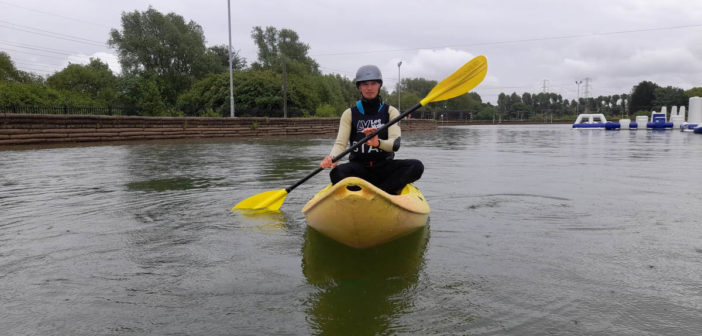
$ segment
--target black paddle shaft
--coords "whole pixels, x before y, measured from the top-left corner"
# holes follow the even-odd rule
[[[332,157],[332,162],[336,162],[352,151],[361,146],[366,142],[384,130],[395,124],[408,115],[421,107],[422,103],[418,103],[412,107],[382,126],[372,133],[368,135],[352,146],[348,148],[333,158]],[[323,170],[323,168],[319,167],[313,171],[305,177],[300,180],[294,184],[285,189],[288,193],[297,187],[305,182],[309,179]]]

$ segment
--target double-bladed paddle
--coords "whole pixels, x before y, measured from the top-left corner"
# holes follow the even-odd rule
[[[430,91],[428,95],[417,104],[404,112],[361,140],[338,155],[332,158],[332,162],[336,162],[355,149],[359,147],[379,133],[396,123],[411,113],[428,103],[441,101],[453,98],[466,93],[477,86],[485,78],[487,71],[487,59],[483,56],[478,56],[465,64],[451,75],[440,82]],[[324,169],[318,167],[308,175],[289,187],[284,189],[264,192],[250,197],[236,204],[232,209],[240,209],[263,210],[275,211],[280,209],[287,195],[294,189]]]

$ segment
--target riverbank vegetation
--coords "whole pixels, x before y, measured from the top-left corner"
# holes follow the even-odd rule
[[[88,64],[71,64],[46,78],[17,69],[8,54],[0,51],[0,112],[12,112],[27,106],[33,111],[70,111],[72,107],[102,108],[110,114],[154,116],[202,116],[213,117],[230,116],[229,68],[229,48],[224,45],[207,46],[202,26],[175,13],[163,14],[150,7],[147,11],[126,12],[121,15],[122,28],[111,30],[108,42],[117,52],[122,70],[121,74],[115,74],[100,59],[91,59]],[[236,116],[279,117],[336,117],[359,97],[352,79],[336,74],[322,74],[317,62],[308,55],[309,48],[293,30],[258,26],[252,28],[251,36],[258,48],[258,58],[250,63],[234,51],[232,58],[233,82]],[[689,96],[702,96],[702,88],[683,89],[674,87],[660,87],[652,82],[644,81],[635,85],[629,93],[569,100],[556,93],[500,93],[496,105],[484,102],[478,94],[473,92],[445,102],[430,104],[417,113],[421,118],[491,120],[571,120],[579,113],[587,111],[613,116],[645,114],[662,106],[686,106]],[[424,97],[437,82],[421,78],[405,78],[400,82],[401,106],[411,106]],[[397,89],[390,92],[384,87],[381,94],[391,104],[398,105]]]

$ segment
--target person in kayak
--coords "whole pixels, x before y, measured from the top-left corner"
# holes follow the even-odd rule
[[[331,183],[335,184],[347,177],[355,176],[363,179],[391,194],[398,194],[406,184],[414,182],[422,176],[424,167],[421,161],[414,159],[394,159],[395,152],[399,150],[401,133],[399,122],[392,125],[367,141],[350,153],[349,162],[338,165],[332,162],[332,158],[344,151],[349,143],[353,146],[366,136],[374,132],[384,124],[399,116],[400,112],[394,107],[384,102],[379,93],[383,82],[380,70],[376,65],[366,65],[359,68],[356,74],[355,83],[361,94],[361,99],[353,106],[345,110],[341,117],[338,133],[330,154],[321,161],[320,166],[324,169],[333,168],[330,173]]]

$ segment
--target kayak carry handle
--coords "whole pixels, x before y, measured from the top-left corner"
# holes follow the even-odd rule
[[[358,185],[348,185],[347,184],[346,189],[353,192],[360,191],[362,190],[362,187]]]

